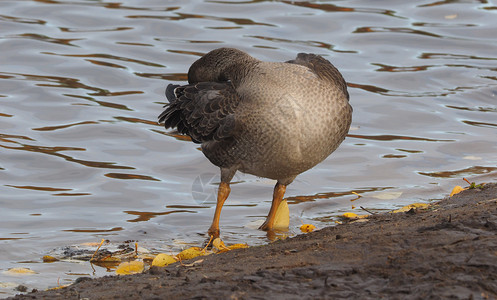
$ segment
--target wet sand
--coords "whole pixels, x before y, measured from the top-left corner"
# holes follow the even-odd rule
[[[206,256],[161,268],[153,268],[143,274],[124,276],[109,276],[95,279],[81,278],[74,284],[64,289],[49,291],[40,291],[17,296],[11,299],[191,299],[324,299],[344,298],[377,299],[381,298],[396,299],[497,299],[497,184],[488,184],[480,189],[471,189],[441,201],[426,209],[394,214],[376,214],[364,222],[354,222],[324,229],[267,245],[235,250],[223,254]]]

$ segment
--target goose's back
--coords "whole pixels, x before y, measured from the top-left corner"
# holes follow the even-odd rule
[[[236,83],[235,88],[240,100],[235,112],[236,127],[232,140],[221,142],[208,142],[203,145],[204,154],[215,164],[238,165],[241,171],[263,177],[278,179],[295,176],[311,168],[331,154],[343,140],[349,129],[352,110],[348,102],[348,96],[343,88],[321,78],[309,68],[300,64],[265,62],[261,62],[244,72],[244,76]]]

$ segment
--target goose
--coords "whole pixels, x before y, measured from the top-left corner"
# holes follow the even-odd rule
[[[300,174],[312,168],[325,159],[342,143],[348,133],[352,118],[352,109],[346,83],[341,74],[329,61],[316,54],[299,53],[295,59],[284,62],[267,62],[259,60],[240,50],[232,48],[218,48],[207,53],[192,64],[188,72],[188,84],[183,85],[169,84],[166,89],[167,103],[164,110],[159,116],[159,121],[167,128],[177,129],[179,133],[190,136],[192,141],[200,144],[203,153],[211,163],[220,168],[221,179],[219,184],[216,207],[213,220],[208,232],[209,236],[216,238],[220,235],[219,223],[222,208],[231,191],[230,182],[237,171],[276,180],[269,214],[259,229],[273,231],[276,211],[283,199],[287,186]]]

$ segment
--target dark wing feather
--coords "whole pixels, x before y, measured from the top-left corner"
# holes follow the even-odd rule
[[[159,122],[163,122],[166,128],[176,128],[179,132],[190,136],[194,142],[199,143],[214,140],[218,141],[227,138],[231,136],[235,127],[235,119],[234,115],[235,109],[239,102],[239,97],[230,82],[202,82],[183,86],[169,84],[166,90],[166,97],[170,103],[166,105],[166,109],[159,117]]]
[[[287,63],[298,64],[307,67],[321,79],[329,82],[336,86],[346,95],[347,99],[349,99],[349,95],[347,89],[347,85],[344,79],[338,69],[332,64],[321,56],[320,55],[303,53],[299,53],[294,60],[287,61]]]

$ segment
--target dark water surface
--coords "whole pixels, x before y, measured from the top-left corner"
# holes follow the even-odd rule
[[[173,1],[37,1],[1,0],[0,8],[0,297],[14,293],[12,287],[20,283],[34,289],[70,283],[81,275],[108,275],[102,267],[93,271],[89,264],[67,261],[48,264],[40,262],[43,255],[85,242],[138,240],[141,246],[156,251],[176,251],[186,243],[200,244],[212,218],[218,169],[209,163],[194,144],[168,134],[155,120],[165,102],[163,94],[167,82],[185,82],[188,66],[201,55],[215,48],[227,46],[239,48],[262,60],[285,61],[294,58],[299,51],[322,54],[340,69],[348,83],[354,114],[350,135],[338,150],[323,163],[298,177],[287,191],[291,214],[291,233],[296,233],[302,221],[320,227],[333,224],[344,211],[363,213],[359,206],[374,210],[392,209],[406,204],[445,197],[454,185],[463,185],[462,176],[478,182],[497,180],[497,6],[487,1]],[[274,181],[237,173],[230,197],[221,217],[222,237],[228,242],[267,243],[265,233],[254,229],[253,222],[263,219],[269,209]],[[15,277],[3,272],[14,267],[27,267],[38,274]],[[364,196],[353,202],[353,191]]]

